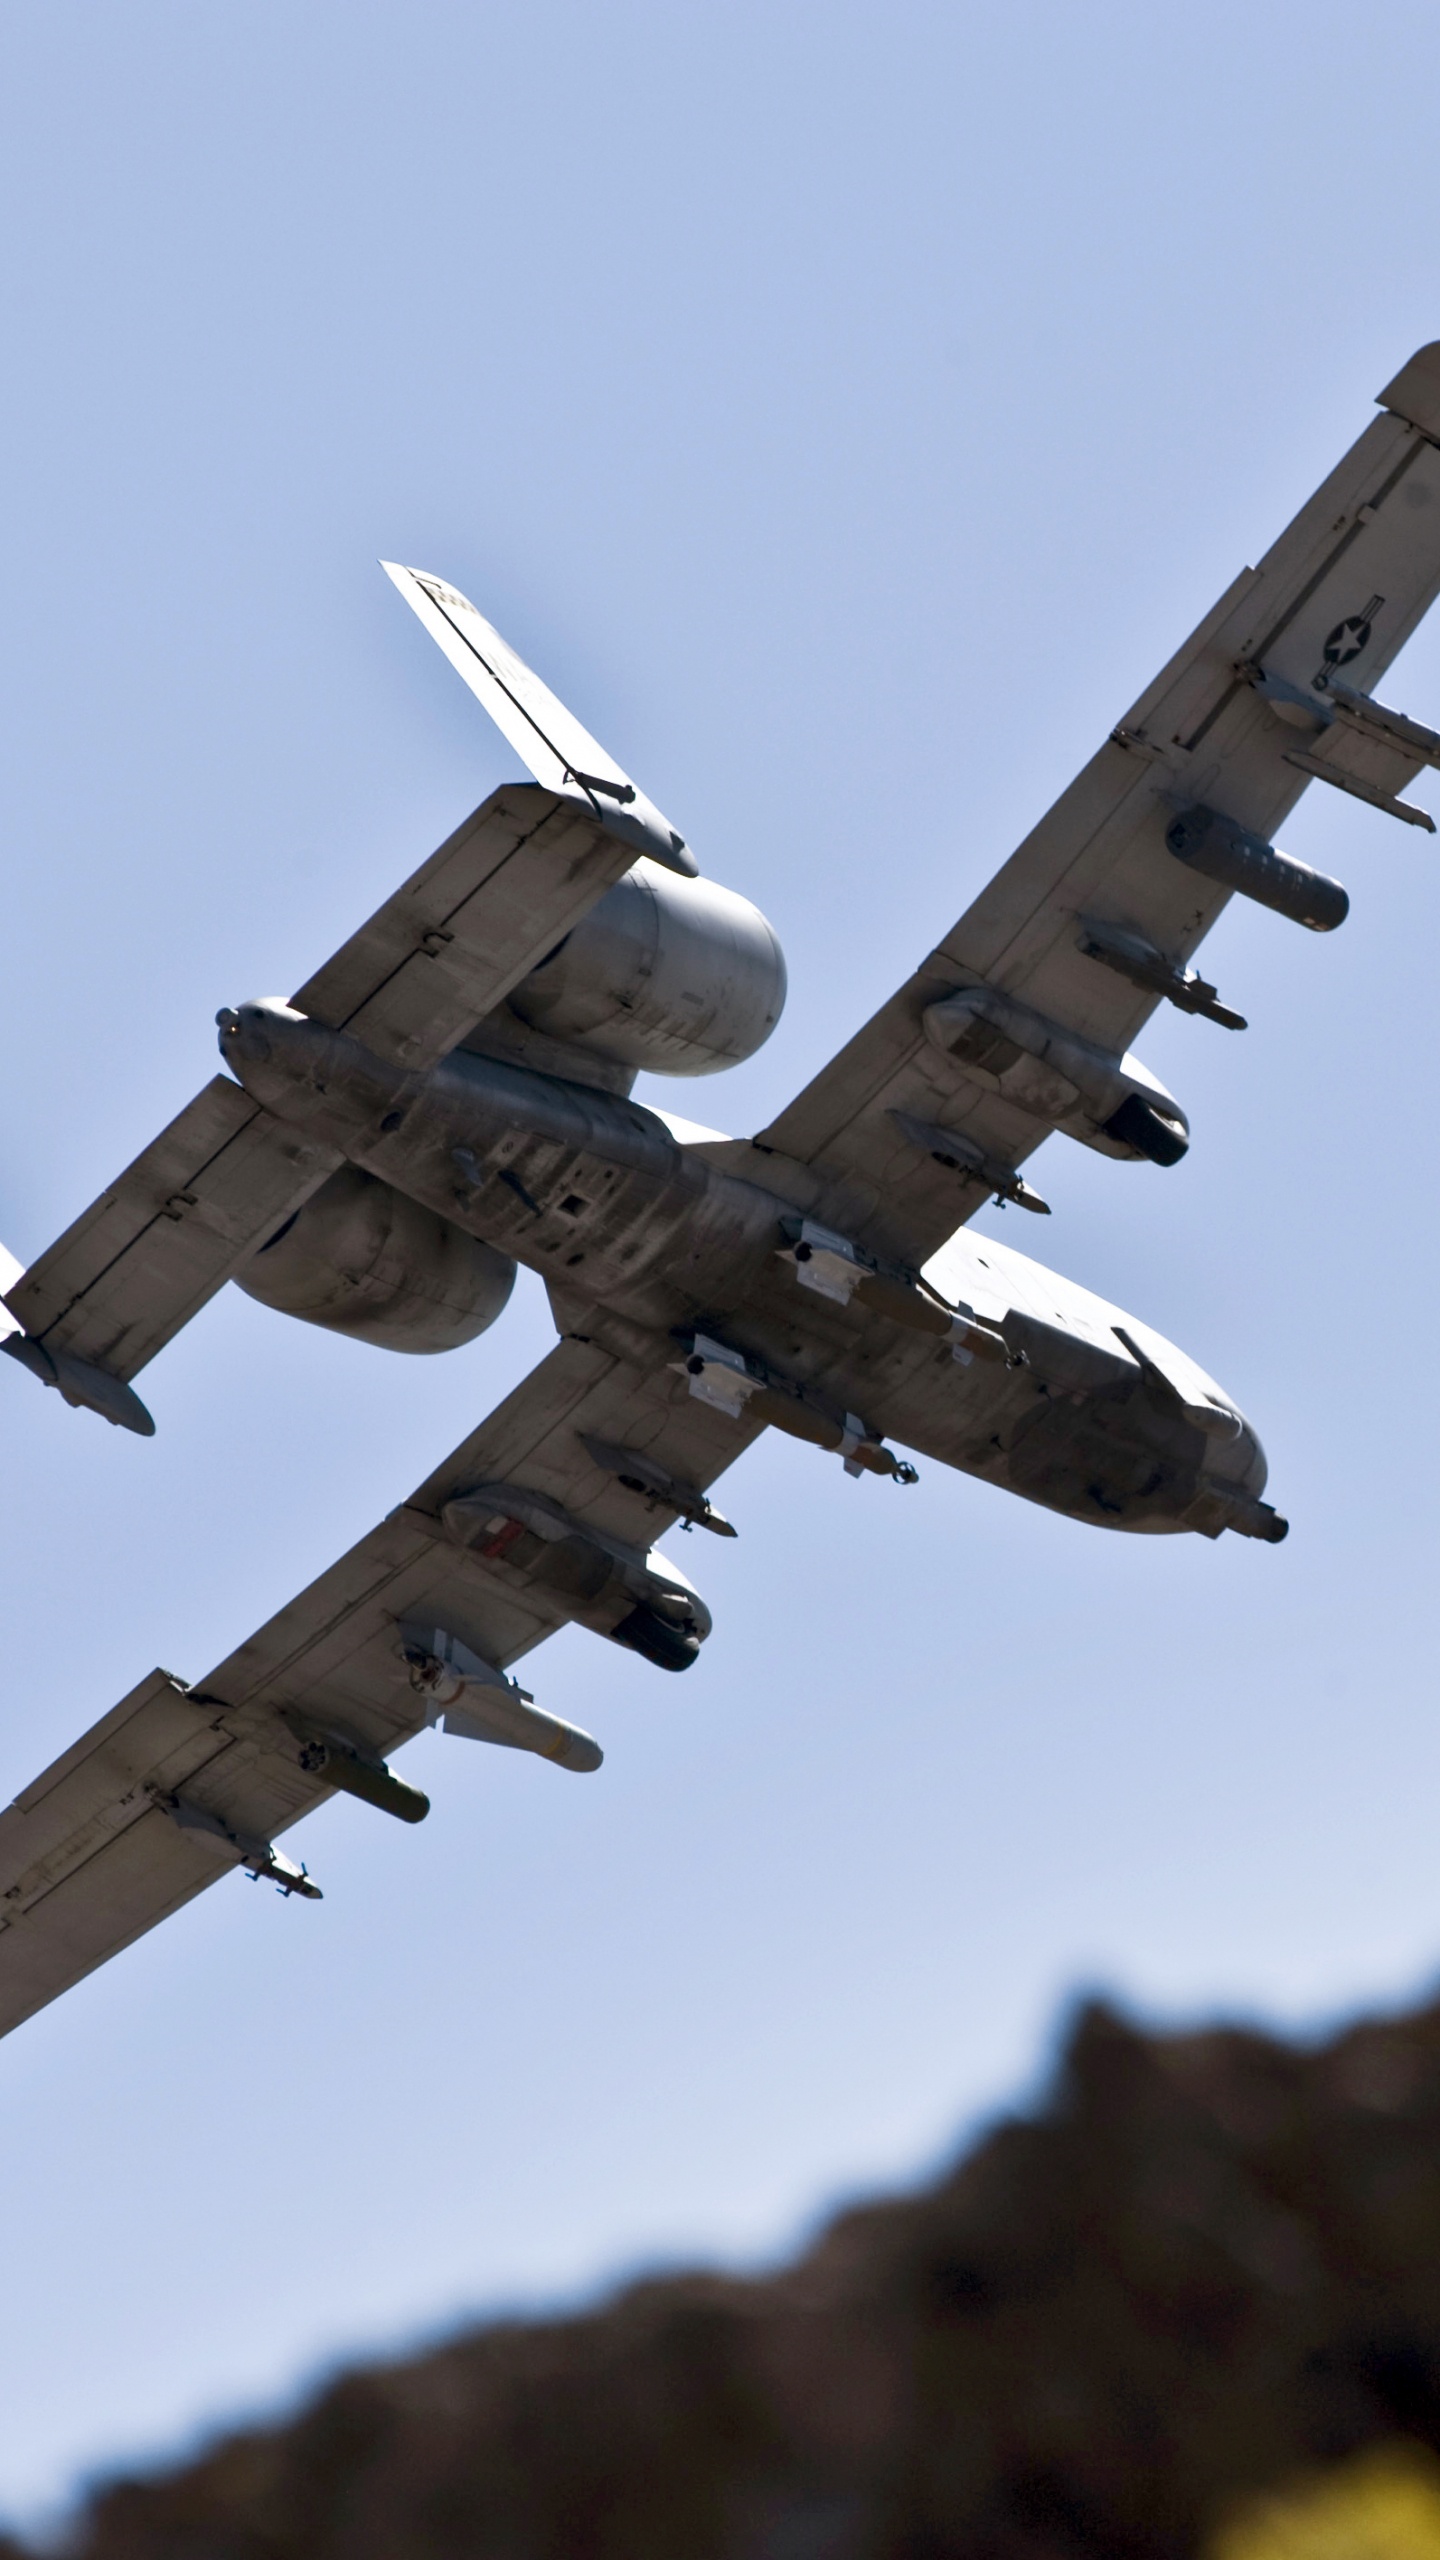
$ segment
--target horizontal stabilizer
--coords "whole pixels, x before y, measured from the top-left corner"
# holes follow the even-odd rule
[[[128,1384],[108,1371],[60,1349],[50,1351],[15,1327],[0,1343],[0,1348],[39,1378],[42,1384],[57,1388],[70,1406],[92,1410],[111,1423],[146,1437],[154,1435],[154,1422],[146,1407]]]
[[[386,561],[381,565],[536,780],[549,790],[582,799],[596,819],[621,842],[686,877],[696,877],[697,865],[682,836],[464,596],[438,577]]]

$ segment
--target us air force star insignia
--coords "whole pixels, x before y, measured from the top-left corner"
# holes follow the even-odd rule
[[[1371,623],[1359,615],[1344,619],[1332,629],[1325,640],[1323,653],[1326,664],[1332,667],[1344,665],[1359,655],[1367,644],[1371,635]]]

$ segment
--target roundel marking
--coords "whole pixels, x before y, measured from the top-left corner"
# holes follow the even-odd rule
[[[1327,636],[1323,649],[1324,660],[1329,667],[1347,664],[1363,651],[1371,635],[1371,622],[1362,616],[1350,616],[1338,623]]]

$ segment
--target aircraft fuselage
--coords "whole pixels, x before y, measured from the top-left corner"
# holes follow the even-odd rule
[[[1285,1528],[1259,1500],[1267,1469],[1257,1435],[1219,1388],[1161,1336],[1005,1246],[963,1230],[918,1274],[871,1286],[882,1307],[806,1284],[785,1199],[677,1139],[663,1117],[630,1099],[487,1056],[458,1050],[432,1070],[412,1074],[275,1000],[223,1013],[220,1050],[243,1088],[269,1111],[543,1278],[562,1331],[587,1335],[623,1357],[692,1370],[694,1390],[718,1400],[730,1381],[709,1352],[747,1364],[741,1395],[762,1394],[764,1418],[827,1446],[853,1450],[876,1472],[897,1472],[886,1439],[1094,1525],[1147,1531],[1232,1529],[1274,1540]]]

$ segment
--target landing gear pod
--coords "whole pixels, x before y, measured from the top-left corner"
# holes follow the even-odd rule
[[[1179,1162],[1188,1150],[1188,1136],[1176,1121],[1164,1114],[1140,1094],[1132,1092],[1102,1125],[1105,1133],[1132,1152],[1162,1166],[1171,1166]]]
[[[689,1669],[698,1657],[702,1639],[697,1619],[678,1593],[673,1601],[665,1594],[658,1603],[639,1604],[609,1630],[611,1640],[640,1654],[657,1667],[674,1673]]]
[[[998,989],[978,983],[929,1004],[921,1016],[927,1038],[980,1085],[1102,1153],[1172,1165],[1189,1149],[1188,1121],[1179,1103],[1133,1053],[1116,1056]]]
[[[597,1633],[638,1652],[658,1667],[672,1672],[689,1668],[712,1629],[711,1613],[682,1570],[654,1548],[646,1552],[576,1519],[548,1497],[525,1487],[502,1483],[485,1485],[445,1502],[440,1516],[448,1538],[482,1557],[506,1580],[534,1583],[563,1595],[568,1613]]]

